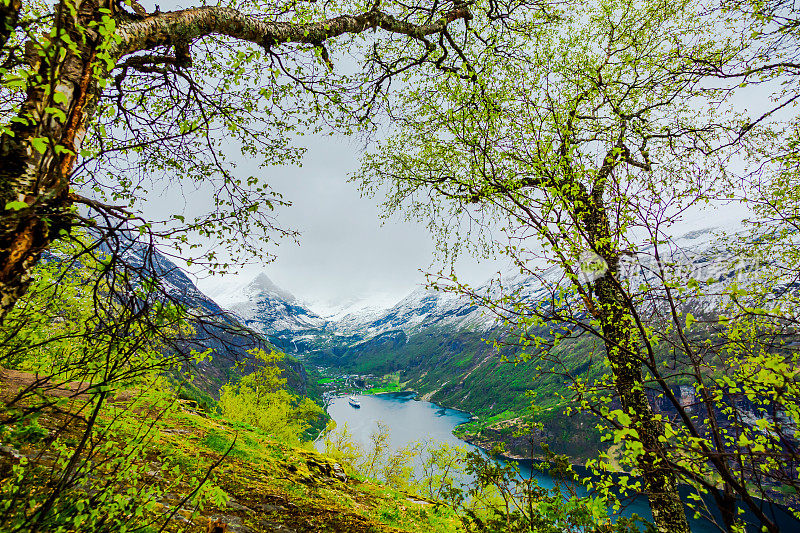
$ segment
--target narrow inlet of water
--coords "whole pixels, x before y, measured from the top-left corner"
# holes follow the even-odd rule
[[[354,396],[362,406],[357,408],[350,405],[347,397],[334,397],[328,407],[328,413],[340,429],[346,424],[353,439],[366,450],[370,442],[370,435],[377,430],[379,421],[388,427],[391,449],[395,451],[413,443],[432,442],[461,446],[469,450],[477,450],[474,446],[453,436],[454,427],[471,419],[466,412],[441,407],[431,402],[415,400],[415,393],[386,393],[388,394]],[[552,488],[556,481],[546,473],[531,469],[529,461],[515,461],[518,465],[522,476],[526,478],[532,474],[542,488]],[[638,497],[628,501],[623,514],[630,516],[635,513],[648,520],[653,520],[646,497]],[[693,533],[710,533],[720,531],[706,520],[690,520]],[[790,528],[785,531],[800,531],[800,524],[787,514],[780,522]],[[575,487],[579,496],[587,494],[583,487]],[[316,442],[317,449],[323,449],[321,439]]]
[[[361,407],[357,408],[350,405],[347,397],[335,397],[328,406],[328,413],[340,429],[345,423],[354,440],[366,450],[370,442],[370,435],[378,429],[379,422],[385,424],[389,429],[390,446],[393,451],[414,443],[422,442],[445,443],[462,447],[468,450],[477,450],[478,448],[454,436],[453,431],[455,427],[469,420],[471,416],[465,412],[441,407],[431,402],[415,400],[413,393],[391,393],[375,395],[356,395]],[[555,481],[549,474],[530,469],[530,463],[525,461],[517,461],[521,475],[526,478],[532,475],[540,486],[548,489],[554,487]],[[650,521],[651,517],[648,502],[641,497],[629,503],[624,513],[629,516],[635,513]],[[315,445],[321,451],[324,447],[320,438]],[[582,487],[577,487],[579,494],[586,494]],[[698,533],[706,531],[698,529]]]

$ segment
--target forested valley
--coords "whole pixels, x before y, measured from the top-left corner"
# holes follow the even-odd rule
[[[795,531],[800,529],[800,257],[800,6],[793,0],[369,0],[248,0],[179,6],[123,0],[0,0],[0,531],[473,532]],[[309,156],[304,137],[349,139],[360,156],[357,169],[339,179],[381,209],[373,224],[392,219],[423,227],[435,246],[431,264],[420,264],[427,284],[379,312],[353,311],[323,318],[263,274],[222,305],[199,289],[192,276],[228,279],[248,264],[267,265],[303,237],[284,217],[297,208],[271,179],[276,168],[290,168],[300,182]],[[404,392],[469,414],[455,434],[478,449],[424,441],[395,450],[382,422],[363,444],[326,411],[335,397],[360,410],[359,396]],[[481,285],[468,282],[458,265],[491,260],[506,268]],[[531,471],[548,472],[553,486],[542,486],[518,468],[526,458]],[[635,499],[648,502],[646,517],[625,511]]]

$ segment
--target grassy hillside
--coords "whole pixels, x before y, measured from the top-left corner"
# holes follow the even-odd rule
[[[58,500],[57,515],[70,518],[70,523],[93,530],[105,512],[115,520],[112,530],[169,531],[206,531],[210,524],[227,524],[228,531],[361,532],[458,531],[459,522],[453,511],[379,484],[370,482],[306,447],[292,446],[276,441],[262,431],[244,424],[232,424],[224,419],[195,408],[192,403],[167,401],[165,396],[143,396],[131,390],[117,395],[99,419],[98,428],[110,428],[123,411],[128,422],[113,433],[96,432],[90,469],[75,478]],[[78,389],[61,388],[50,392],[62,401],[58,410],[48,408],[34,423],[19,423],[3,436],[4,446],[0,455],[0,483],[2,491],[0,518],[9,529],[46,503],[51,488],[46,480],[61,466],[55,450],[72,451],[80,444],[81,424],[64,425],[65,417],[78,416],[92,403]],[[33,378],[21,372],[4,371],[0,389],[4,399]],[[118,452],[142,435],[147,433],[139,450],[126,456],[122,477],[104,468],[118,459]],[[12,507],[15,488],[24,488],[31,507]]]

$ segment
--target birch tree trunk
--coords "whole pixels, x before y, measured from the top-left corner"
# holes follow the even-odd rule
[[[52,36],[31,44],[25,52],[36,73],[29,80],[25,100],[16,119],[0,139],[0,205],[3,209],[0,219],[0,322],[23,294],[31,281],[31,270],[51,241],[61,233],[69,231],[70,218],[69,181],[85,130],[87,115],[97,96],[97,82],[93,72],[99,35],[89,27],[100,20],[100,7],[110,7],[112,2],[105,0],[88,0],[78,3],[68,0],[58,5]]]
[[[608,359],[612,370],[614,385],[624,412],[632,418],[630,426],[637,434],[630,436],[641,445],[638,464],[653,516],[653,521],[659,533],[691,533],[685,511],[679,495],[676,477],[667,459],[663,442],[665,431],[663,425],[656,416],[645,392],[639,348],[635,339],[635,325],[619,281],[620,252],[612,235],[608,212],[604,198],[606,183],[618,161],[615,150],[610,150],[589,195],[579,187],[580,192],[574,203],[576,218],[582,221],[589,244],[606,262],[607,270],[595,282],[595,299],[594,314],[599,320]]]
[[[664,427],[656,418],[649,400],[645,393],[641,365],[636,354],[636,347],[631,338],[633,322],[623,303],[623,297],[612,277],[616,274],[616,266],[609,262],[611,269],[595,283],[597,294],[596,300],[603,311],[602,327],[608,359],[611,365],[615,387],[624,411],[631,416],[631,426],[638,434],[638,440],[642,447],[638,462],[644,484],[644,491],[648,496],[655,526],[660,533],[690,532],[684,508],[679,495],[676,478],[670,464],[665,458],[664,447],[660,440],[664,435]]]

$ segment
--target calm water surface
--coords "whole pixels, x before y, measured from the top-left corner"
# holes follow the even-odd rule
[[[455,437],[452,432],[456,426],[469,420],[470,414],[460,411],[441,407],[430,402],[414,400],[414,393],[393,393],[373,396],[354,396],[361,402],[361,408],[355,408],[349,405],[347,397],[334,398],[328,407],[328,413],[340,428],[346,423],[354,439],[364,447],[368,445],[370,435],[377,429],[379,421],[387,425],[389,429],[391,446],[393,451],[415,442],[433,441],[457,445],[473,450],[477,448]],[[640,497],[629,504],[624,513],[629,516],[635,513],[649,520],[653,519],[646,499]],[[705,521],[692,521],[692,533],[707,533],[720,531]],[[540,486],[550,488],[554,486],[554,481],[549,475],[537,471],[533,472]],[[530,466],[522,462],[518,462],[522,475],[526,477],[531,474]],[[578,494],[586,494],[582,487],[578,487]],[[317,448],[322,449],[322,442],[317,442]]]
[[[361,408],[355,408],[349,405],[347,397],[334,398],[326,410],[340,429],[346,423],[355,440],[365,447],[369,441],[369,437],[377,428],[378,422],[382,422],[389,427],[391,444],[393,451],[412,443],[430,439],[455,445],[460,445],[475,448],[454,436],[452,432],[456,426],[469,420],[471,415],[458,410],[443,408],[430,402],[414,400],[414,393],[392,393],[372,396],[354,396],[361,402]]]

